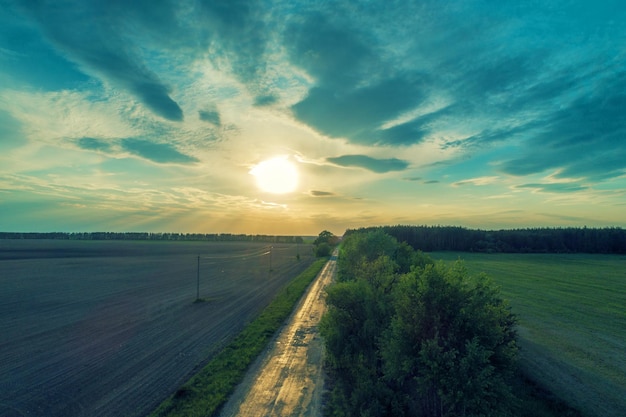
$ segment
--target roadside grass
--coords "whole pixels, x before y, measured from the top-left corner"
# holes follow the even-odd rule
[[[544,399],[549,397],[548,391],[587,416],[621,416],[626,404],[626,256],[575,254],[487,254],[448,252],[431,253],[433,258],[448,261],[463,259],[470,273],[485,272],[500,287],[503,297],[509,300],[513,312],[518,316],[521,353],[520,367],[524,375],[537,386],[527,388]],[[555,413],[538,415],[567,415],[556,409]]]
[[[281,290],[269,306],[265,308],[257,318],[247,325],[239,335],[219,353],[201,370],[149,415],[150,417],[203,416],[216,416],[220,409],[243,378],[249,366],[264,349],[271,338],[289,316],[300,298],[328,260],[324,258],[316,261]]]

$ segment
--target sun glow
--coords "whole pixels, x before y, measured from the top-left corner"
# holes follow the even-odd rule
[[[249,173],[255,177],[257,185],[262,191],[277,194],[283,194],[292,192],[298,187],[298,172],[296,166],[283,156],[279,156],[268,160],[263,161],[253,167]]]

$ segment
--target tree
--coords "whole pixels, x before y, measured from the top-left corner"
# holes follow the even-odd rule
[[[316,256],[319,257],[329,256],[332,252],[332,247],[336,246],[339,242],[339,238],[327,230],[323,230],[314,241],[315,248],[313,249]]]
[[[441,263],[404,275],[395,289],[393,300],[395,313],[381,346],[385,377],[404,400],[402,407],[405,415],[432,416],[458,416],[501,415],[511,407],[513,397],[508,382],[513,375],[517,350],[514,317],[496,289],[485,276],[470,277],[460,261],[452,266],[447,266]]]
[[[388,398],[392,395],[383,378],[379,352],[379,341],[384,331],[389,325],[391,315],[389,299],[390,293],[385,291],[392,283],[394,278],[393,269],[397,266],[387,257],[381,257],[370,263],[366,261],[361,267],[368,273],[359,279],[336,283],[327,289],[327,298],[328,312],[321,318],[320,331],[325,341],[326,351],[326,359],[336,378],[331,401],[335,403],[335,410],[351,416],[383,416],[388,405]]]
[[[319,257],[323,257],[328,256],[331,254],[331,247],[325,242],[323,242],[314,247],[315,255],[315,256]]]
[[[360,416],[493,416],[505,414],[511,405],[513,397],[508,383],[514,369],[517,348],[514,316],[485,276],[471,277],[460,262],[450,266],[437,262],[380,231],[351,234],[343,241],[338,261],[338,282],[327,289],[327,311],[319,325],[326,347],[326,359],[335,381],[330,402],[333,415]]]
[[[318,236],[313,243],[317,246],[318,245],[322,243],[326,243],[330,246],[335,246],[339,243],[339,238],[332,233],[326,230],[320,232]]]

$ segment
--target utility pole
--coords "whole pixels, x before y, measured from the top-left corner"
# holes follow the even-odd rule
[[[199,296],[200,278],[200,257],[198,254],[197,259],[197,294],[196,301],[199,301],[200,297]]]

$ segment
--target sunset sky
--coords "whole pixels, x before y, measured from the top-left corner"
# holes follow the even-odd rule
[[[341,235],[348,228],[385,224],[454,225],[487,229],[548,226],[626,227],[626,4],[623,0],[581,1],[323,1],[130,1],[126,0],[24,1],[0,0],[0,231],[141,231],[315,235],[325,229]]]

